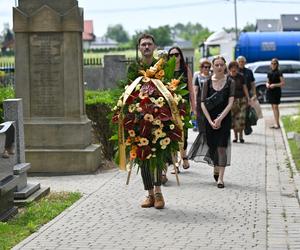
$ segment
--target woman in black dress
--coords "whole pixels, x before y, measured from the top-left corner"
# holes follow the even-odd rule
[[[192,82],[192,75],[191,71],[185,61],[184,58],[183,54],[180,48],[175,46],[176,47],[171,47],[168,52],[168,58],[170,58],[175,57],[176,61],[175,71],[174,74],[174,78],[177,78],[182,77],[181,81],[187,84],[186,88],[189,92],[189,94],[184,96],[184,97],[189,104],[192,112],[195,113],[196,109],[195,98],[194,90]],[[181,152],[181,157],[183,161],[183,168],[188,170],[189,166],[188,158],[186,154],[187,145],[188,129],[184,127],[184,143],[183,152]],[[175,173],[174,171],[171,173]]]
[[[271,128],[277,129],[280,128],[279,119],[280,115],[279,111],[279,107],[281,96],[281,89],[285,84],[285,82],[282,73],[279,69],[279,63],[277,59],[273,58],[271,62],[271,70],[268,74],[267,79],[268,77],[268,80],[266,84],[267,90],[267,97],[269,102],[272,106],[273,113],[274,115],[275,123]]]
[[[226,66],[226,62],[223,57],[217,56],[212,61],[212,65],[213,73],[211,78],[204,84],[201,101],[201,107],[206,118],[205,124],[206,132],[205,134],[200,133],[193,144],[189,153],[189,157],[195,161],[205,161],[210,165],[214,166],[214,177],[217,182],[217,188],[224,188],[224,174],[226,166],[230,165],[230,139],[231,119],[231,115],[230,111],[233,105],[235,90],[235,83],[233,79],[226,77],[225,73]],[[222,90],[223,101],[212,108],[208,110],[205,104],[205,99],[217,92],[221,92]]]

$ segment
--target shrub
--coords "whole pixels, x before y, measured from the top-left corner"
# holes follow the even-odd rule
[[[14,98],[15,97],[15,93],[13,88],[12,86],[6,87],[2,87],[1,85],[0,90],[0,123],[4,122],[3,121],[4,114],[3,107],[3,101],[6,99]]]
[[[112,135],[116,134],[117,127],[112,124],[111,120],[112,116],[112,112],[111,110],[117,101],[117,100],[121,94],[121,89],[110,89],[112,90],[96,91],[85,91],[86,111],[88,117],[92,122],[92,127],[94,131],[95,136],[102,146],[102,151],[104,158],[108,160],[112,160],[115,154],[116,142],[111,140],[110,139]]]

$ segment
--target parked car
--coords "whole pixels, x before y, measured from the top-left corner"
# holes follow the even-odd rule
[[[279,63],[279,68],[283,74],[285,81],[285,85],[282,89],[282,97],[300,97],[300,61],[290,61],[281,60]],[[260,103],[264,103],[267,102],[266,94],[266,90],[267,90],[265,85],[267,81],[267,74],[270,70],[270,61],[260,61],[258,62],[250,63],[245,66],[249,68],[253,71],[256,84],[257,96]]]

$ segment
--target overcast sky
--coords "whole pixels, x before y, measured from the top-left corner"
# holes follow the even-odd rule
[[[228,28],[235,26],[234,11],[234,0],[154,0],[150,1],[132,0],[78,0],[79,6],[84,8],[84,16],[85,20],[94,20],[94,32],[97,36],[101,36],[105,33],[108,26],[120,23],[129,34],[134,34],[136,30],[142,30],[150,27],[157,27],[163,25],[173,25],[179,22],[185,24],[189,22],[195,23],[197,22],[213,31],[221,30],[224,27]],[[241,28],[245,26],[247,22],[255,24],[256,19],[279,19],[281,14],[300,14],[300,0],[237,0],[237,13],[238,27]],[[8,22],[12,28],[12,8],[18,0],[0,0],[0,30],[2,30],[3,23]]]

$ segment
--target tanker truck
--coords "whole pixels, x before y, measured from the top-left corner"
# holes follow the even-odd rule
[[[300,60],[300,32],[296,32],[290,31],[292,32],[246,32],[240,34],[239,39],[235,47],[235,58],[241,55],[245,56],[248,63],[252,62],[261,61],[267,61],[276,58],[280,60]]]
[[[246,57],[248,63],[253,62],[270,60],[273,58],[277,58],[280,60],[296,60],[300,61],[300,32],[293,31],[287,32],[249,32],[241,33],[237,42],[236,42],[234,33],[228,33],[224,31],[214,32],[206,41],[200,45],[200,49],[202,56],[211,59],[213,55],[221,55],[228,61],[233,60],[239,56],[242,55]]]

